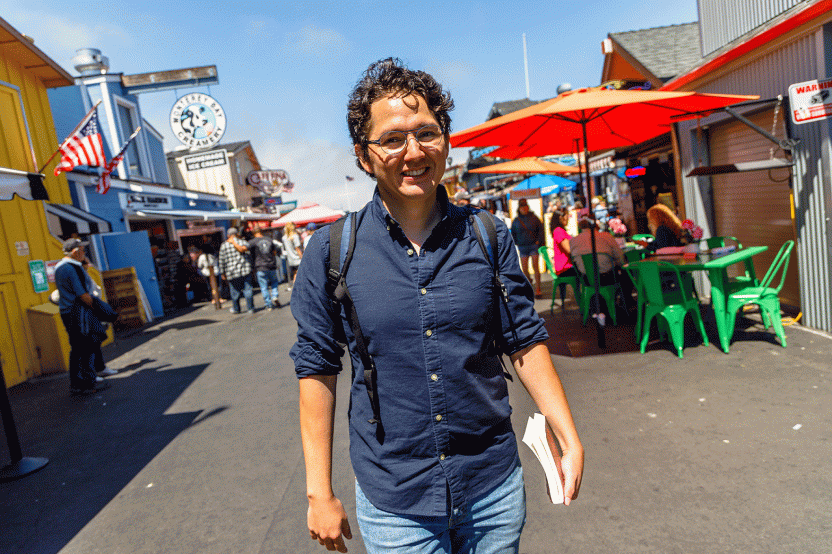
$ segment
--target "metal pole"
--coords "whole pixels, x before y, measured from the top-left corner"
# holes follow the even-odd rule
[[[10,456],[11,463],[0,469],[0,482],[11,481],[25,476],[41,469],[50,462],[45,458],[25,458],[22,454],[18,435],[11,408],[2,366],[2,360],[0,360],[0,404],[0,415],[2,419]]]
[[[595,235],[597,223],[595,219],[594,212],[591,208],[591,198],[587,198],[589,214],[592,222],[591,235],[592,260],[593,266],[595,294],[593,295],[592,304],[593,314],[600,314],[600,278],[597,253],[596,239]],[[583,136],[584,158],[584,172],[589,184],[589,173],[586,123],[586,118],[581,119]],[[596,322],[597,339],[599,348],[605,348],[605,330],[599,318],[594,318]],[[607,308],[614,310],[615,306]]]
[[[529,73],[528,68],[527,53],[526,34],[524,33],[522,34],[523,42],[524,64],[525,74],[526,96],[527,99],[530,99]]]

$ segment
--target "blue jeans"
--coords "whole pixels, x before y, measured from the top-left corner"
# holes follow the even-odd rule
[[[268,307],[279,302],[279,297],[277,273],[276,270],[257,270],[256,275],[264,303]]]
[[[402,516],[377,509],[367,499],[360,487],[356,482],[356,503],[357,519],[368,554],[393,553],[412,554],[516,554],[519,550],[520,537],[526,518],[525,493],[522,468],[519,466],[494,490],[482,497],[472,500],[469,505],[453,509],[450,517]]]
[[[245,297],[247,305],[247,310],[252,311],[254,310],[253,296],[253,288],[251,282],[250,275],[249,275],[228,279],[230,294],[233,306],[233,310],[236,312],[240,312],[241,306],[240,299],[241,293]]]

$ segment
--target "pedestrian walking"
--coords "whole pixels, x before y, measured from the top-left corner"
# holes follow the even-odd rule
[[[69,364],[70,390],[72,394],[84,394],[107,389],[107,384],[96,375],[96,365],[103,369],[103,359],[98,363],[97,358],[100,354],[100,346],[106,336],[103,325],[92,313],[94,300],[87,283],[89,278],[81,263],[85,260],[85,247],[87,243],[77,238],[69,238],[63,244],[64,257],[55,267],[55,281],[59,294],[59,312],[69,338],[70,349]]]
[[[518,203],[518,215],[512,223],[511,232],[520,253],[520,259],[523,272],[530,283],[534,283],[536,297],[542,296],[538,249],[545,244],[544,227],[539,218],[531,212],[526,199],[520,199]],[[535,280],[532,280],[528,265],[531,258]]]
[[[317,228],[317,226],[314,222],[310,222],[306,227],[306,235],[303,240],[303,249],[305,250],[307,246],[309,241],[315,232]]]
[[[221,309],[222,304],[222,300],[219,288],[219,284],[217,280],[220,274],[218,260],[216,256],[213,252],[213,248],[207,248],[204,244],[198,252],[197,261],[197,267],[202,275],[205,277],[209,284],[211,292],[212,303],[217,310]]]
[[[249,249],[248,242],[238,236],[237,228],[232,227],[227,230],[228,239],[220,246],[219,255],[219,266],[222,277],[229,285],[232,304],[231,313],[240,313],[241,309],[240,296],[244,296],[247,304],[247,312],[254,313],[253,292],[251,277],[252,268],[248,253]]]
[[[280,306],[277,273],[277,258],[278,252],[273,240],[264,236],[260,226],[255,226],[253,230],[254,237],[249,243],[255,273],[267,311]]]
[[[349,344],[354,374],[350,390],[350,452],[356,479],[357,517],[367,552],[440,552],[517,553],[525,516],[524,486],[500,355],[509,354],[516,372],[549,423],[563,450],[566,503],[577,497],[583,468],[583,450],[560,382],[544,342],[548,336],[534,308],[532,289],[519,267],[514,245],[507,227],[487,214],[475,215],[473,208],[452,205],[441,182],[448,157],[451,98],[429,74],[404,67],[399,60],[391,58],[372,64],[349,96],[348,123],[359,167],[378,182],[371,202],[349,219],[356,240],[330,232],[315,233],[304,255],[293,293],[292,312],[298,323],[298,339],[291,352],[299,379],[301,433],[305,455],[309,536],[330,550],[347,551],[345,540],[351,538],[351,524],[331,484],[336,380],[341,370],[342,343]],[[337,271],[329,258],[332,233],[353,257]],[[473,228],[484,218],[495,225],[494,249],[479,241]],[[503,300],[497,298],[497,272],[508,293]],[[334,290],[344,309],[337,308],[327,291]]]
[[[287,290],[292,290],[295,279],[303,254],[300,237],[296,230],[294,223],[290,222],[285,225],[282,240],[284,253],[287,257],[289,286]]]

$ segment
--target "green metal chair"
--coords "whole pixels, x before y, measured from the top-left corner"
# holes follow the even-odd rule
[[[639,261],[647,257],[649,250],[645,249],[638,248],[625,251],[624,254],[627,263],[631,263],[637,261]]]
[[[640,264],[634,263],[631,260],[625,268],[624,268],[632,282],[637,295],[636,322],[634,332],[637,344],[640,342],[641,336],[641,328],[645,303],[646,305],[646,294],[642,289],[642,283],[639,277],[639,272]]]
[[[556,296],[555,293],[556,288],[560,289],[561,304],[562,310],[565,306],[565,289],[567,284],[572,286],[575,298],[579,306],[581,305],[581,290],[580,283],[576,275],[558,276],[556,272],[548,251],[548,247],[542,245],[538,251],[545,263],[547,270],[551,277],[553,282],[552,295],[550,310],[553,311]]]
[[[632,241],[645,240],[650,241],[654,239],[655,237],[651,234],[647,233],[649,234],[638,234],[634,235],[631,237]]]
[[[727,337],[733,337],[735,329],[737,314],[742,307],[749,304],[757,304],[760,308],[762,317],[766,330],[771,326],[785,349],[787,345],[781,319],[779,293],[784,284],[788,266],[790,253],[794,246],[794,241],[790,240],[784,243],[758,286],[749,286],[733,292],[728,295],[726,314],[727,322]],[[779,284],[775,287],[770,286],[776,275],[782,269]]]
[[[643,261],[638,264],[638,279],[634,279],[640,296],[642,292],[646,298],[644,305],[644,320],[639,328],[640,332],[639,342],[641,354],[645,352],[650,333],[651,322],[655,317],[660,335],[665,337],[669,335],[678,357],[683,359],[684,335],[684,322],[687,314],[691,313],[705,345],[709,344],[700,312],[698,301],[686,292],[680,273],[672,264],[660,261]],[[670,290],[663,290],[661,272],[675,272],[677,286]]]
[[[587,320],[592,299],[596,294],[603,298],[605,302],[614,325],[617,325],[615,297],[617,293],[622,293],[621,285],[617,282],[611,285],[601,285],[598,290],[595,289],[594,268],[592,254],[583,254],[582,259],[584,265],[585,271],[581,276],[581,286],[582,288],[581,299],[582,322],[585,326]],[[607,256],[607,253],[598,253],[599,256]]]

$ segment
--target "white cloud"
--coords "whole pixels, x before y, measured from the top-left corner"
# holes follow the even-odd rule
[[[351,49],[351,43],[341,34],[334,30],[320,28],[314,25],[309,25],[298,30],[287,34],[287,45],[290,50],[302,55],[318,57],[338,57]]]
[[[126,30],[118,25],[110,23],[91,23],[87,20],[74,20],[66,16],[70,12],[53,13],[42,11],[31,11],[17,7],[4,13],[4,17],[19,31],[34,39],[36,46],[61,64],[67,64],[74,54],[76,49],[88,47],[101,47],[112,44],[131,44],[132,38]]]
[[[282,169],[286,171],[295,185],[293,193],[285,195],[285,200],[298,200],[299,204],[310,201],[333,208],[347,210],[357,210],[370,200],[375,186],[374,181],[358,169],[355,163],[351,147],[324,141],[314,141],[289,133],[272,133],[267,137],[252,142],[261,165],[269,169]],[[354,177],[354,181],[346,182],[346,176]]]
[[[270,37],[272,34],[268,28],[269,22],[265,20],[253,20],[248,23],[246,31],[250,36],[258,38],[263,38]]]
[[[440,83],[452,91],[456,89],[468,88],[474,84],[480,73],[477,67],[463,61],[456,60],[456,61],[431,62],[426,70]]]

